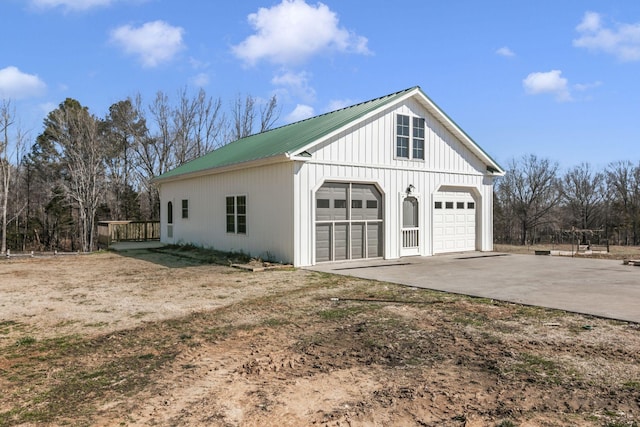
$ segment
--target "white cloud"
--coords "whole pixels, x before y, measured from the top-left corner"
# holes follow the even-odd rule
[[[581,91],[585,91],[598,87],[602,85],[602,81],[595,81],[597,82],[578,84],[576,84],[573,86],[576,90]]]
[[[289,113],[285,119],[287,123],[292,123],[312,117],[315,115],[314,108],[308,105],[298,104],[294,110],[290,113]]]
[[[52,8],[61,7],[67,10],[82,11],[90,9],[94,7],[107,6],[114,2],[114,0],[31,0],[32,5],[38,8]]]
[[[568,87],[568,80],[560,75],[563,73],[559,70],[552,70],[548,72],[538,72],[530,73],[523,81],[523,85],[527,93],[534,95],[548,93],[554,95],[557,101],[562,102],[570,101],[572,99]]]
[[[158,21],[148,22],[137,28],[130,25],[125,25],[117,28],[111,32],[111,41],[121,47],[125,53],[138,56],[144,67],[155,67],[162,63],[172,60],[178,52],[185,48],[183,40],[184,28],[173,26],[163,21],[157,20]]]
[[[0,98],[21,99],[41,95],[46,90],[46,84],[36,75],[24,73],[14,66],[10,66],[0,70]]]
[[[342,109],[350,106],[355,104],[356,102],[353,101],[349,99],[344,99],[340,100],[331,100],[328,105],[327,108],[327,112],[330,112]]]
[[[205,73],[199,73],[191,79],[191,82],[194,86],[199,87],[204,87],[208,85],[210,80],[209,75]]]
[[[509,48],[505,46],[498,49],[497,49],[495,53],[498,55],[506,57],[514,57],[515,55],[515,53]]]
[[[608,28],[603,24],[601,15],[594,12],[586,12],[581,23],[575,28],[580,34],[579,38],[573,40],[573,46],[584,48],[594,52],[603,52],[614,56],[622,61],[640,61],[640,23],[631,24],[615,23],[612,28]]]
[[[297,73],[289,71],[285,71],[280,74],[275,76],[271,81],[273,85],[282,87],[286,91],[286,95],[291,95],[299,98],[308,103],[315,101],[316,97],[316,92],[314,88],[309,85],[310,74],[304,71]]]
[[[234,54],[248,65],[253,65],[263,59],[282,65],[291,65],[303,63],[310,57],[320,52],[327,51],[333,51],[363,54],[370,54],[366,38],[340,27],[336,13],[320,2],[315,6],[307,4],[304,0],[285,0],[271,8],[262,8],[248,16],[248,22],[256,32],[237,45],[232,47]]]

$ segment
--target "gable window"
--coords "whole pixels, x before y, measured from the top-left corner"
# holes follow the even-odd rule
[[[398,157],[409,158],[409,138],[410,134],[409,129],[409,116],[401,115],[397,115],[396,146],[396,156]]]
[[[183,199],[182,202],[182,218],[184,219],[188,219],[189,215],[189,202],[187,199]]]
[[[229,233],[242,234],[246,234],[247,230],[246,196],[226,196],[226,231]]]
[[[414,117],[413,120],[413,158],[418,159],[424,160],[425,138],[425,119],[423,118]]]
[[[396,117],[396,157],[401,158],[419,160],[424,160],[425,156],[425,119],[418,117],[411,117],[407,115],[398,114]]]

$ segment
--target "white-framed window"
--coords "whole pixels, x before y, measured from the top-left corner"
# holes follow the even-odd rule
[[[416,160],[425,160],[425,119],[420,117],[413,117],[401,114],[396,114],[396,158]]]
[[[189,217],[189,200],[187,199],[182,199],[181,204],[181,214],[183,219],[188,219]]]
[[[226,229],[227,233],[242,234],[247,234],[247,197],[244,195],[235,195],[233,196],[226,196]]]

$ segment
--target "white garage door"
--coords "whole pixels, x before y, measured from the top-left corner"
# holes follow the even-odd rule
[[[433,215],[433,229],[434,253],[442,253],[464,251],[472,251],[476,250],[476,204],[470,192],[456,191],[454,192],[439,192],[434,196]]]

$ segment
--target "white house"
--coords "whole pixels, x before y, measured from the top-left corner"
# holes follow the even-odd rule
[[[409,89],[238,140],[157,177],[161,201],[161,241],[165,243],[190,244],[227,251],[240,251],[254,256],[306,266],[318,263],[369,258],[393,258],[463,251],[491,251],[493,247],[493,179],[504,174],[501,167],[486,153],[417,86]]]

